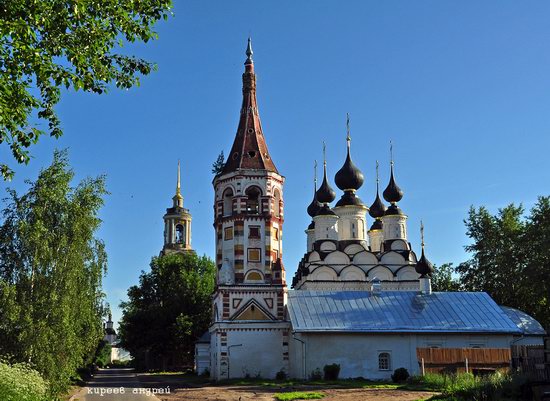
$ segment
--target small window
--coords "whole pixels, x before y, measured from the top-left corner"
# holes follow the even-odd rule
[[[279,240],[279,230],[278,228],[274,228],[273,231],[273,236],[275,240]]]
[[[248,261],[251,262],[261,262],[261,249],[257,248],[249,248],[248,251]]]
[[[379,370],[384,370],[384,371],[392,369],[391,368],[391,358],[389,353],[387,352],[382,352],[378,354]]]
[[[260,234],[260,226],[249,226],[249,238],[253,238],[258,239],[261,237]]]
[[[224,230],[224,240],[232,240],[233,238],[233,227],[226,227]]]

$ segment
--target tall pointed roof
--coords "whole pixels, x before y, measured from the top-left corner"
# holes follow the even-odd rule
[[[243,82],[243,99],[237,132],[232,147],[225,165],[221,174],[226,174],[241,169],[251,169],[266,170],[278,173],[278,172],[269,154],[265,140],[258,110],[256,94],[256,78],[254,70],[254,63],[252,58],[253,52],[250,38],[249,37],[246,52],[247,58],[245,62],[245,71],[242,76]]]

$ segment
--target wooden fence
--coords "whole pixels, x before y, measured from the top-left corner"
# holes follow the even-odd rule
[[[528,376],[531,380],[540,381],[550,381],[550,366],[545,360],[545,350],[543,346],[525,345],[518,346],[512,346],[512,368]]]
[[[512,358],[510,348],[417,348],[417,357],[422,372],[470,372],[477,373],[494,371],[499,370],[509,370]]]

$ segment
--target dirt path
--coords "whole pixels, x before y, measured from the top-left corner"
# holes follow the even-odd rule
[[[284,390],[269,389],[250,386],[209,386],[197,388],[181,388],[174,391],[168,395],[162,395],[158,397],[163,401],[274,401],[273,394]],[[324,401],[414,401],[430,398],[435,393],[415,391],[408,391],[381,389],[317,389],[313,390],[326,394]],[[298,388],[300,389],[286,389],[283,391],[311,391],[308,389]]]

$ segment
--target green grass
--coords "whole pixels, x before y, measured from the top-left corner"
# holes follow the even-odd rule
[[[325,395],[321,393],[317,392],[287,392],[274,395],[275,399],[279,401],[286,401],[301,400],[320,399],[324,397]]]
[[[489,401],[507,401],[522,400],[521,387],[527,380],[523,377],[518,375],[514,375],[497,373],[485,376],[475,376],[471,374],[462,373],[449,375],[435,374],[429,374],[411,378],[409,386],[419,386],[432,391],[440,392],[442,394],[433,396],[430,400],[461,401],[476,401],[480,400]]]

